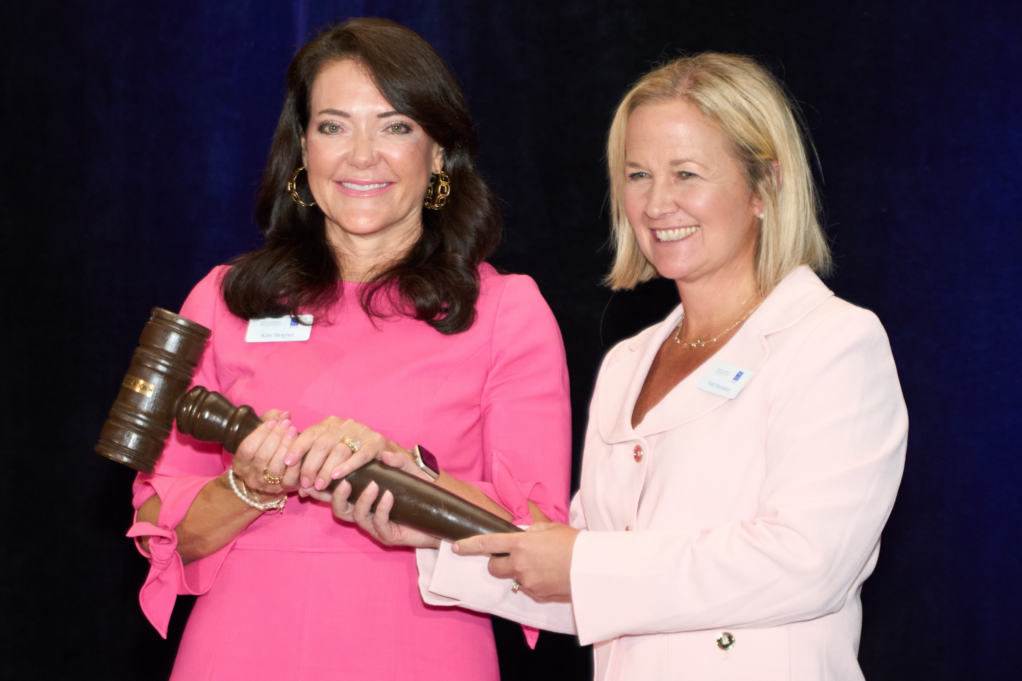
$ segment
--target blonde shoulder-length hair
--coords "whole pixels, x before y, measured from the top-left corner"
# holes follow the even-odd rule
[[[616,258],[605,282],[612,290],[629,289],[656,276],[656,270],[642,254],[624,210],[626,130],[630,114],[641,105],[673,99],[690,101],[719,126],[729,141],[733,153],[743,169],[748,185],[763,200],[764,214],[757,241],[755,263],[757,283],[763,296],[795,268],[805,263],[824,276],[833,266],[827,240],[818,220],[819,204],[806,151],[811,142],[804,136],[794,108],[779,82],[761,66],[748,57],[721,53],[704,53],[672,60],[642,77],[624,97],[617,109],[608,138],[608,161],[612,230]]]

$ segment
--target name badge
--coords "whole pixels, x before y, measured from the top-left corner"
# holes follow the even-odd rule
[[[734,399],[753,375],[753,372],[722,362],[717,362],[697,384],[698,388],[729,399]]]
[[[245,339],[248,343],[271,342],[284,342],[307,341],[311,335],[313,316],[307,314],[297,317],[285,316],[277,318],[269,318],[253,319],[249,321]]]

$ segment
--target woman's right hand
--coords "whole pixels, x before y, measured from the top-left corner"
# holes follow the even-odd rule
[[[258,516],[250,505],[244,504],[234,493],[225,479],[227,471],[204,486],[175,530],[177,534],[177,551],[185,564],[212,554],[233,540]],[[290,424],[290,413],[271,410],[262,415],[263,423],[241,442],[231,464],[235,479],[248,487],[247,494],[255,501],[265,503],[297,488],[297,474],[291,468],[279,484],[269,484],[264,477],[263,471],[268,470],[271,476],[283,474],[283,457],[297,430]],[[141,505],[136,516],[137,521],[158,525],[162,504],[160,497],[154,494]],[[149,555],[150,536],[140,536],[139,542],[144,552]],[[274,473],[275,467],[281,473]]]
[[[259,501],[266,501],[297,490],[299,479],[299,468],[291,466],[285,466],[284,459],[289,446],[297,435],[297,429],[291,424],[290,413],[271,410],[262,415],[263,424],[243,440],[233,458],[232,467],[235,478],[240,479],[249,490],[263,496]],[[279,477],[283,479],[278,483],[273,483],[268,480]]]
[[[288,466],[300,471],[300,496],[308,496],[319,501],[330,503],[331,497],[330,484],[380,456],[385,451],[397,452],[405,456],[408,462],[412,461],[412,454],[365,425],[349,419],[330,416],[322,421],[308,427],[292,442],[285,459]]]

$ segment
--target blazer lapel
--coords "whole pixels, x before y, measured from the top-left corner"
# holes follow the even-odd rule
[[[636,432],[631,425],[631,415],[647,374],[661,344],[679,323],[684,308],[679,305],[664,321],[623,342],[624,346],[614,356],[610,357],[601,377],[596,397],[598,425],[602,437],[609,445],[635,439]]]
[[[650,411],[636,429],[631,428],[631,416],[640,391],[659,348],[679,322],[683,310],[680,305],[660,324],[650,328],[628,341],[618,357],[613,357],[604,372],[597,395],[597,414],[601,436],[609,445],[667,431],[703,416],[727,402],[727,398],[697,388],[698,383],[715,363],[722,362],[753,372],[752,382],[769,355],[768,335],[791,327],[833,294],[808,267],[802,266],[790,273],[774,290],[731,340],[681,382]],[[742,399],[740,394],[733,399]]]

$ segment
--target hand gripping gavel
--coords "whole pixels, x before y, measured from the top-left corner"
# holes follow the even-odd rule
[[[175,419],[179,431],[200,441],[221,443],[227,452],[234,454],[242,441],[262,423],[250,406],[236,407],[224,396],[200,386],[187,390],[211,331],[203,326],[160,308],[154,308],[142,334],[117,398],[102,429],[99,442],[95,448],[99,454],[142,472],[151,473],[160,457]],[[380,491],[390,490],[394,497],[391,519],[445,540],[453,541],[481,534],[519,532],[520,528],[443,489],[374,459],[345,477],[352,486],[352,498],[357,498],[373,480],[379,485]]]

